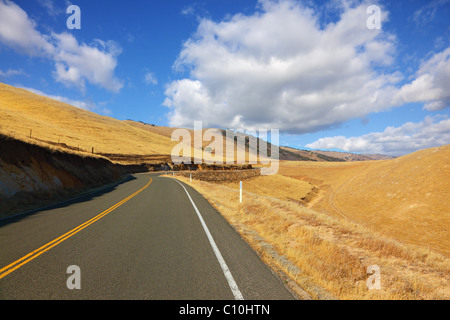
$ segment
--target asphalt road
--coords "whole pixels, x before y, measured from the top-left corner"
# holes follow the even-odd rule
[[[0,221],[0,299],[93,299],[204,300],[230,300],[235,299],[256,300],[283,300],[294,299],[292,294],[239,235],[213,207],[195,190],[172,179],[154,174],[137,174],[130,180],[97,194],[34,213]],[[80,284],[80,289],[69,289],[67,285],[69,277],[72,284]],[[68,273],[68,266],[77,266],[80,272]]]

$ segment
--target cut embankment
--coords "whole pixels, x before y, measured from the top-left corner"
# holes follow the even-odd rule
[[[118,181],[129,173],[146,171],[146,166],[127,166],[114,164],[106,158],[91,156],[82,156],[42,147],[0,135],[0,219],[5,217],[70,198],[93,189]]]

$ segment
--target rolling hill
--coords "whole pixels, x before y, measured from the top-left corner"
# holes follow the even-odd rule
[[[382,160],[393,159],[394,157],[382,155],[374,154],[358,154],[346,152],[329,151],[315,150],[301,150],[289,147],[282,146],[280,148],[281,160],[302,161],[334,162],[346,162],[359,161]]]
[[[156,154],[169,155],[175,143],[165,136],[140,129],[125,122],[109,117],[103,116],[45,97],[24,90],[0,83],[0,132],[4,134],[21,140],[55,148],[60,148],[77,152],[92,153],[92,149],[96,153],[135,154]]]
[[[420,151],[394,159],[388,160],[336,163],[318,162],[282,162],[280,168],[280,174],[312,183],[320,190],[320,197],[311,205],[313,209],[362,224],[387,235],[408,243],[433,248],[449,256],[450,240],[448,233],[450,222],[450,213],[448,199],[450,199],[450,145],[439,147]]]

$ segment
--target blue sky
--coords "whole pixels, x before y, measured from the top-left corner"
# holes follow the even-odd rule
[[[280,129],[280,144],[297,148],[334,149],[362,153],[380,153],[398,156],[418,150],[450,143],[450,0],[421,1],[417,0],[385,1],[206,0],[202,1],[174,0],[159,1],[123,0],[70,1],[44,0],[0,0],[0,82],[25,88],[95,112],[122,120],[131,119],[159,125],[193,127],[194,121],[202,119],[204,126],[237,129]],[[81,30],[68,30],[66,8],[72,4],[79,6],[81,13]],[[371,4],[380,8],[380,29],[369,29],[366,22],[374,13],[366,11]]]

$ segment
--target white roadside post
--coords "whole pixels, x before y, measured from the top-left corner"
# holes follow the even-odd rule
[[[192,174],[190,172],[190,183],[192,183]]]
[[[242,203],[242,181],[240,181],[240,203]]]

